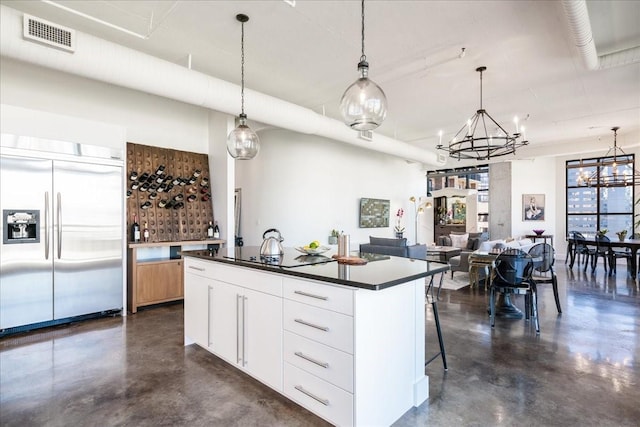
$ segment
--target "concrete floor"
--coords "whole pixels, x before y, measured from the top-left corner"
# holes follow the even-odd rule
[[[540,336],[526,321],[497,319],[495,330],[491,330],[486,310],[488,295],[482,290],[464,288],[457,291],[442,290],[439,307],[450,371],[444,372],[439,358],[425,369],[430,377],[430,398],[424,404],[407,412],[395,426],[640,426],[640,298],[637,283],[626,279],[626,270],[620,264],[617,276],[606,277],[600,265],[594,276],[575,267],[573,272],[560,262],[557,267],[563,313],[558,317],[549,284],[539,289]],[[196,346],[183,347],[183,309],[180,303],[141,311],[135,315],[94,320],[7,337],[0,340],[0,426],[178,426],[319,426],[327,423]],[[436,352],[437,343],[431,310],[428,305],[427,353]],[[521,295],[515,303],[522,308]]]

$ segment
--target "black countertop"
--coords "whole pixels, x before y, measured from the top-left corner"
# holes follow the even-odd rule
[[[201,259],[276,273],[371,290],[380,290],[397,285],[443,272],[449,270],[448,264],[431,261],[411,259],[399,257],[355,252],[350,255],[370,260],[366,265],[354,265],[340,264],[331,258],[335,251],[330,251],[324,254],[326,262],[309,265],[302,263],[297,266],[287,260],[304,256],[291,248],[285,248],[283,259],[285,267],[272,260],[264,262],[257,260],[248,261],[249,254],[253,255],[260,249],[256,247],[241,247],[239,248],[221,248],[217,251],[202,250],[184,251],[181,255]]]

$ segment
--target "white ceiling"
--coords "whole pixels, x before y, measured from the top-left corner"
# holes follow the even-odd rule
[[[365,53],[370,64],[370,77],[384,89],[389,103],[387,119],[376,132],[432,151],[438,142],[437,131],[444,130],[443,141],[452,137],[479,106],[479,74],[474,70],[480,65],[488,66],[483,78],[484,107],[504,128],[513,129],[512,119],[516,114],[526,126],[531,147],[553,147],[562,142],[603,138],[602,151],[611,145],[611,126],[621,126],[619,145],[636,144],[640,141],[624,141],[624,134],[640,132],[640,63],[594,71],[587,70],[574,44],[561,1],[366,1]],[[2,0],[2,4],[56,23],[109,40],[186,66],[190,54],[193,69],[240,84],[240,24],[234,19],[237,13],[249,14],[251,20],[245,25],[246,87],[339,118],[337,106],[344,90],[357,78],[356,65],[360,56],[360,1],[297,1],[294,8],[283,1],[62,1],[56,3],[148,37],[140,38],[53,6],[51,2]],[[587,2],[598,56],[640,45],[640,1],[591,1]],[[251,119],[251,99],[246,99],[246,111]],[[463,46],[466,56],[458,58]]]

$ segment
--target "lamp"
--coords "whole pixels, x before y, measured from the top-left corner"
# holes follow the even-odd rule
[[[611,128],[614,133],[614,144],[607,152],[604,157],[600,159],[595,163],[590,163],[589,166],[597,166],[595,171],[590,175],[585,171],[582,170],[583,163],[581,159],[580,170],[577,180],[578,185],[584,185],[591,186],[599,183],[602,186],[617,186],[640,185],[640,172],[634,169],[630,161],[631,156],[626,154],[623,149],[617,146],[617,131],[620,128],[616,126]],[[620,157],[624,159],[623,163],[619,164]],[[606,170],[611,166],[611,174]]]
[[[243,14],[239,14],[235,17],[241,24],[241,113],[236,119],[236,128],[229,133],[227,140],[227,150],[232,157],[239,160],[249,160],[254,158],[259,152],[259,139],[257,135],[247,124],[247,117],[244,111],[244,23],[248,21],[249,17]]]
[[[487,68],[483,65],[475,70],[480,73],[480,107],[473,116],[469,119],[449,142],[447,146],[443,146],[441,142],[441,134],[437,149],[449,152],[449,156],[459,160],[464,159],[487,160],[493,157],[497,157],[515,153],[517,148],[528,144],[523,126],[521,134],[516,117],[515,121],[516,133],[510,134],[499,124],[495,121],[483,107],[482,100],[482,74]],[[488,129],[495,129],[493,135]]]
[[[421,204],[420,200],[413,196],[408,199],[414,204],[415,222],[415,244],[418,244],[418,219],[420,214],[424,213],[424,209],[430,209],[434,206],[432,204],[429,200]]]
[[[369,65],[366,59],[364,44],[364,0],[361,0],[361,19],[362,23],[361,38],[361,55],[360,60],[357,66],[361,76],[351,85],[346,90],[342,96],[340,103],[340,111],[346,125],[358,131],[374,129],[381,125],[386,116],[387,110],[387,102],[386,97],[382,89],[374,82],[368,78],[368,73]]]

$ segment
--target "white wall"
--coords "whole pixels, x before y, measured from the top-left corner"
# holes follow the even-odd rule
[[[528,234],[533,234],[533,229],[544,229],[546,234],[552,234],[557,235],[558,231],[556,214],[558,205],[556,196],[558,192],[563,193],[565,187],[558,185],[555,166],[556,162],[554,158],[536,158],[538,159],[512,161],[512,184],[511,188],[512,206],[512,237],[518,237]],[[545,194],[545,221],[523,221],[523,194]],[[494,201],[492,193],[490,203]],[[561,233],[560,238],[565,235]]]
[[[256,158],[248,162],[236,162],[236,186],[242,188],[242,233],[246,245],[260,245],[264,231],[270,228],[276,228],[283,234],[285,246],[299,246],[317,240],[326,245],[331,229],[338,229],[351,236],[351,248],[355,250],[359,243],[367,242],[369,236],[394,237],[395,214],[399,207],[406,211],[402,223],[405,228],[405,235],[411,242],[415,240],[415,216],[413,204],[408,197],[426,195],[425,173],[419,166],[385,154],[359,149],[350,145],[329,140],[321,137],[298,134],[290,131],[272,129],[259,132],[261,150]],[[386,228],[359,228],[359,203],[361,197],[389,199],[391,205],[390,226]]]

